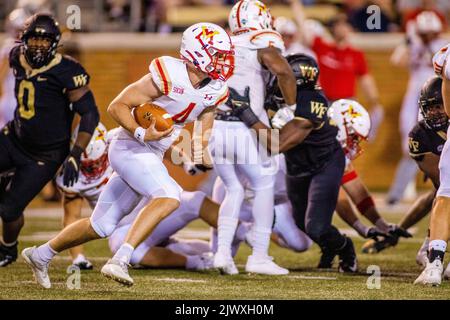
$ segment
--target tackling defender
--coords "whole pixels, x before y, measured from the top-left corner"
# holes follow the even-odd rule
[[[0,215],[3,222],[3,242],[0,246],[0,266],[5,266],[15,261],[17,257],[17,239],[24,222],[23,211],[29,203],[55,175],[59,167],[63,164],[63,183],[69,187],[78,180],[81,154],[88,144],[99,120],[99,115],[93,95],[89,88],[89,75],[79,63],[70,57],[56,53],[61,34],[57,22],[50,14],[35,14],[26,21],[20,44],[14,47],[10,53],[10,66],[14,70],[17,105],[13,120],[4,127],[0,134],[0,174],[14,169],[16,173],[11,177],[10,188],[0,190]],[[70,150],[71,126],[75,112],[81,116],[79,132],[72,148]]]
[[[162,162],[163,154],[177,138],[185,123],[195,122],[193,141],[201,141],[202,147],[194,145],[194,162],[203,163],[203,152],[208,140],[205,136],[213,125],[215,108],[228,98],[228,89],[225,82],[233,70],[231,40],[224,30],[218,26],[210,23],[198,23],[184,30],[180,49],[181,59],[164,56],[155,59],[150,63],[149,73],[123,90],[113,101],[108,108],[108,112],[121,126],[111,143],[109,150],[109,160],[115,172],[102,193],[90,219],[82,219],[70,225],[52,240],[37,248],[28,248],[23,251],[22,255],[31,267],[39,283],[48,289],[51,285],[47,272],[48,264],[55,255],[64,250],[91,240],[107,237],[113,232],[122,218],[132,212],[143,197],[150,199],[136,217],[121,246],[100,272],[107,277],[129,286],[134,283],[128,272],[128,265],[135,248],[149,236],[162,219],[178,208],[181,189],[170,175]],[[160,132],[156,130],[154,118],[148,129],[144,129],[137,124],[130,111],[133,107],[150,101],[164,108],[171,114],[175,124],[173,128]]]
[[[294,218],[298,227],[306,233],[322,249],[322,256],[318,268],[331,268],[334,257],[338,255],[340,259],[339,270],[343,272],[357,272],[357,261],[352,240],[342,234],[332,224],[332,218],[336,204],[341,180],[345,165],[345,155],[336,137],[338,130],[329,120],[327,114],[328,102],[317,84],[319,69],[314,59],[308,56],[298,54],[287,57],[288,61],[297,79],[297,103],[295,109],[283,106],[284,101],[277,82],[274,78],[269,91],[273,102],[279,109],[272,119],[272,126],[279,130],[279,145],[271,138],[272,130],[258,119],[250,107],[250,99],[247,89],[243,97],[230,88],[230,102],[233,106],[235,115],[241,118],[244,123],[249,127],[259,131],[260,140],[271,153],[274,149],[285,154],[287,169],[286,181],[289,198],[293,206]]]

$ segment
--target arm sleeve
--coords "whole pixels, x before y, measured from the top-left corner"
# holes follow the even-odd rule
[[[305,118],[311,121],[316,125],[320,125],[321,124],[328,119],[327,114],[328,102],[324,96],[314,91],[304,91],[297,100],[297,105],[296,109],[294,113],[295,117]]]
[[[99,112],[97,107],[95,101],[94,97],[91,91],[86,92],[80,99],[72,103],[74,111],[81,115],[79,128],[79,132],[83,131],[92,134],[97,126],[100,118]]]
[[[150,63],[149,70],[153,80],[156,85],[163,94],[169,96],[172,90],[172,82],[167,71],[166,62],[163,56],[155,59]]]
[[[428,139],[424,131],[417,125],[409,134],[409,153],[411,157],[415,160],[420,161],[423,156],[424,155],[431,152],[431,148],[430,148]]]
[[[59,74],[62,83],[64,88],[69,91],[77,89],[85,86],[89,84],[90,80],[90,76],[79,62],[72,58],[64,55],[64,66],[61,70]]]
[[[311,48],[317,55],[318,56],[322,53],[327,46],[326,44],[320,36],[315,36],[313,40]]]

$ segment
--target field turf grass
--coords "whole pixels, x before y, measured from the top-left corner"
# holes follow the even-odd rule
[[[0,299],[165,299],[354,299],[450,299],[450,281],[446,281],[439,288],[417,286],[413,286],[413,281],[419,274],[421,269],[416,265],[415,256],[425,234],[428,217],[418,227],[413,238],[401,241],[396,247],[375,255],[360,254],[364,239],[353,237],[358,252],[360,273],[356,275],[344,275],[333,271],[322,272],[315,269],[319,256],[319,248],[314,245],[312,249],[305,253],[296,253],[272,245],[271,253],[279,264],[289,268],[291,272],[288,276],[275,277],[245,274],[243,270],[247,256],[250,251],[246,245],[242,245],[236,259],[241,274],[234,276],[221,276],[215,271],[200,273],[181,270],[132,270],[131,274],[136,284],[130,288],[123,287],[101,276],[99,270],[110,255],[106,240],[95,241],[86,245],[86,254],[92,259],[95,269],[81,273],[81,289],[67,289],[66,282],[70,275],[65,271],[70,264],[66,254],[54,260],[50,268],[50,275],[53,286],[50,290],[41,289],[33,281],[31,272],[20,256],[16,263],[5,268],[0,268]],[[43,234],[59,230],[61,223],[58,217],[27,216],[20,244],[20,250],[28,246],[44,243],[33,239]],[[369,276],[366,272],[368,265],[378,265],[381,269],[381,289],[368,289],[366,283]],[[206,226],[200,222],[195,222],[188,227],[192,230],[205,230]],[[401,214],[385,214],[386,217],[395,222],[401,218]],[[337,226],[345,228],[342,222],[336,218]]]

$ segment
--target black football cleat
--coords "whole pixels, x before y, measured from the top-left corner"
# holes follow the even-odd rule
[[[343,248],[338,251],[339,259],[340,259],[339,264],[339,272],[349,273],[353,273],[357,272],[357,258],[353,242],[350,238],[346,237],[346,242]]]
[[[333,250],[326,248],[322,248],[322,254],[317,268],[322,269],[331,269],[333,266],[333,262],[337,254],[338,253],[334,250]]]
[[[16,244],[10,247],[3,245],[5,244],[0,244],[0,267],[5,267],[10,264],[16,261],[17,260],[18,252],[18,242],[16,242]]]
[[[91,262],[89,261],[82,261],[80,262],[71,264],[74,266],[80,269],[81,270],[92,270],[93,268],[93,266]]]

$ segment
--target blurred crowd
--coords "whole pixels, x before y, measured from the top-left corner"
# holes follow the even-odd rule
[[[74,3],[79,5],[83,12],[89,11],[88,16],[92,17],[95,23],[87,23],[81,31],[133,31],[166,33],[179,31],[185,26],[171,26],[169,16],[182,7],[197,7],[233,5],[237,0],[79,0]],[[298,0],[308,7],[328,5],[335,7],[342,13],[346,15],[354,30],[360,32],[397,32],[406,31],[407,24],[423,11],[433,11],[439,16],[443,25],[447,27],[450,16],[450,1],[446,0]],[[0,9],[0,19],[6,20],[8,15],[14,8],[23,7],[30,11],[36,11],[40,8],[60,14],[65,12],[59,7],[66,6],[75,2],[48,0],[2,0],[6,3]],[[373,5],[378,6],[380,14],[380,27],[375,29],[369,29],[367,22],[373,11]],[[289,0],[270,0],[265,2],[268,6],[281,5],[289,5]]]

